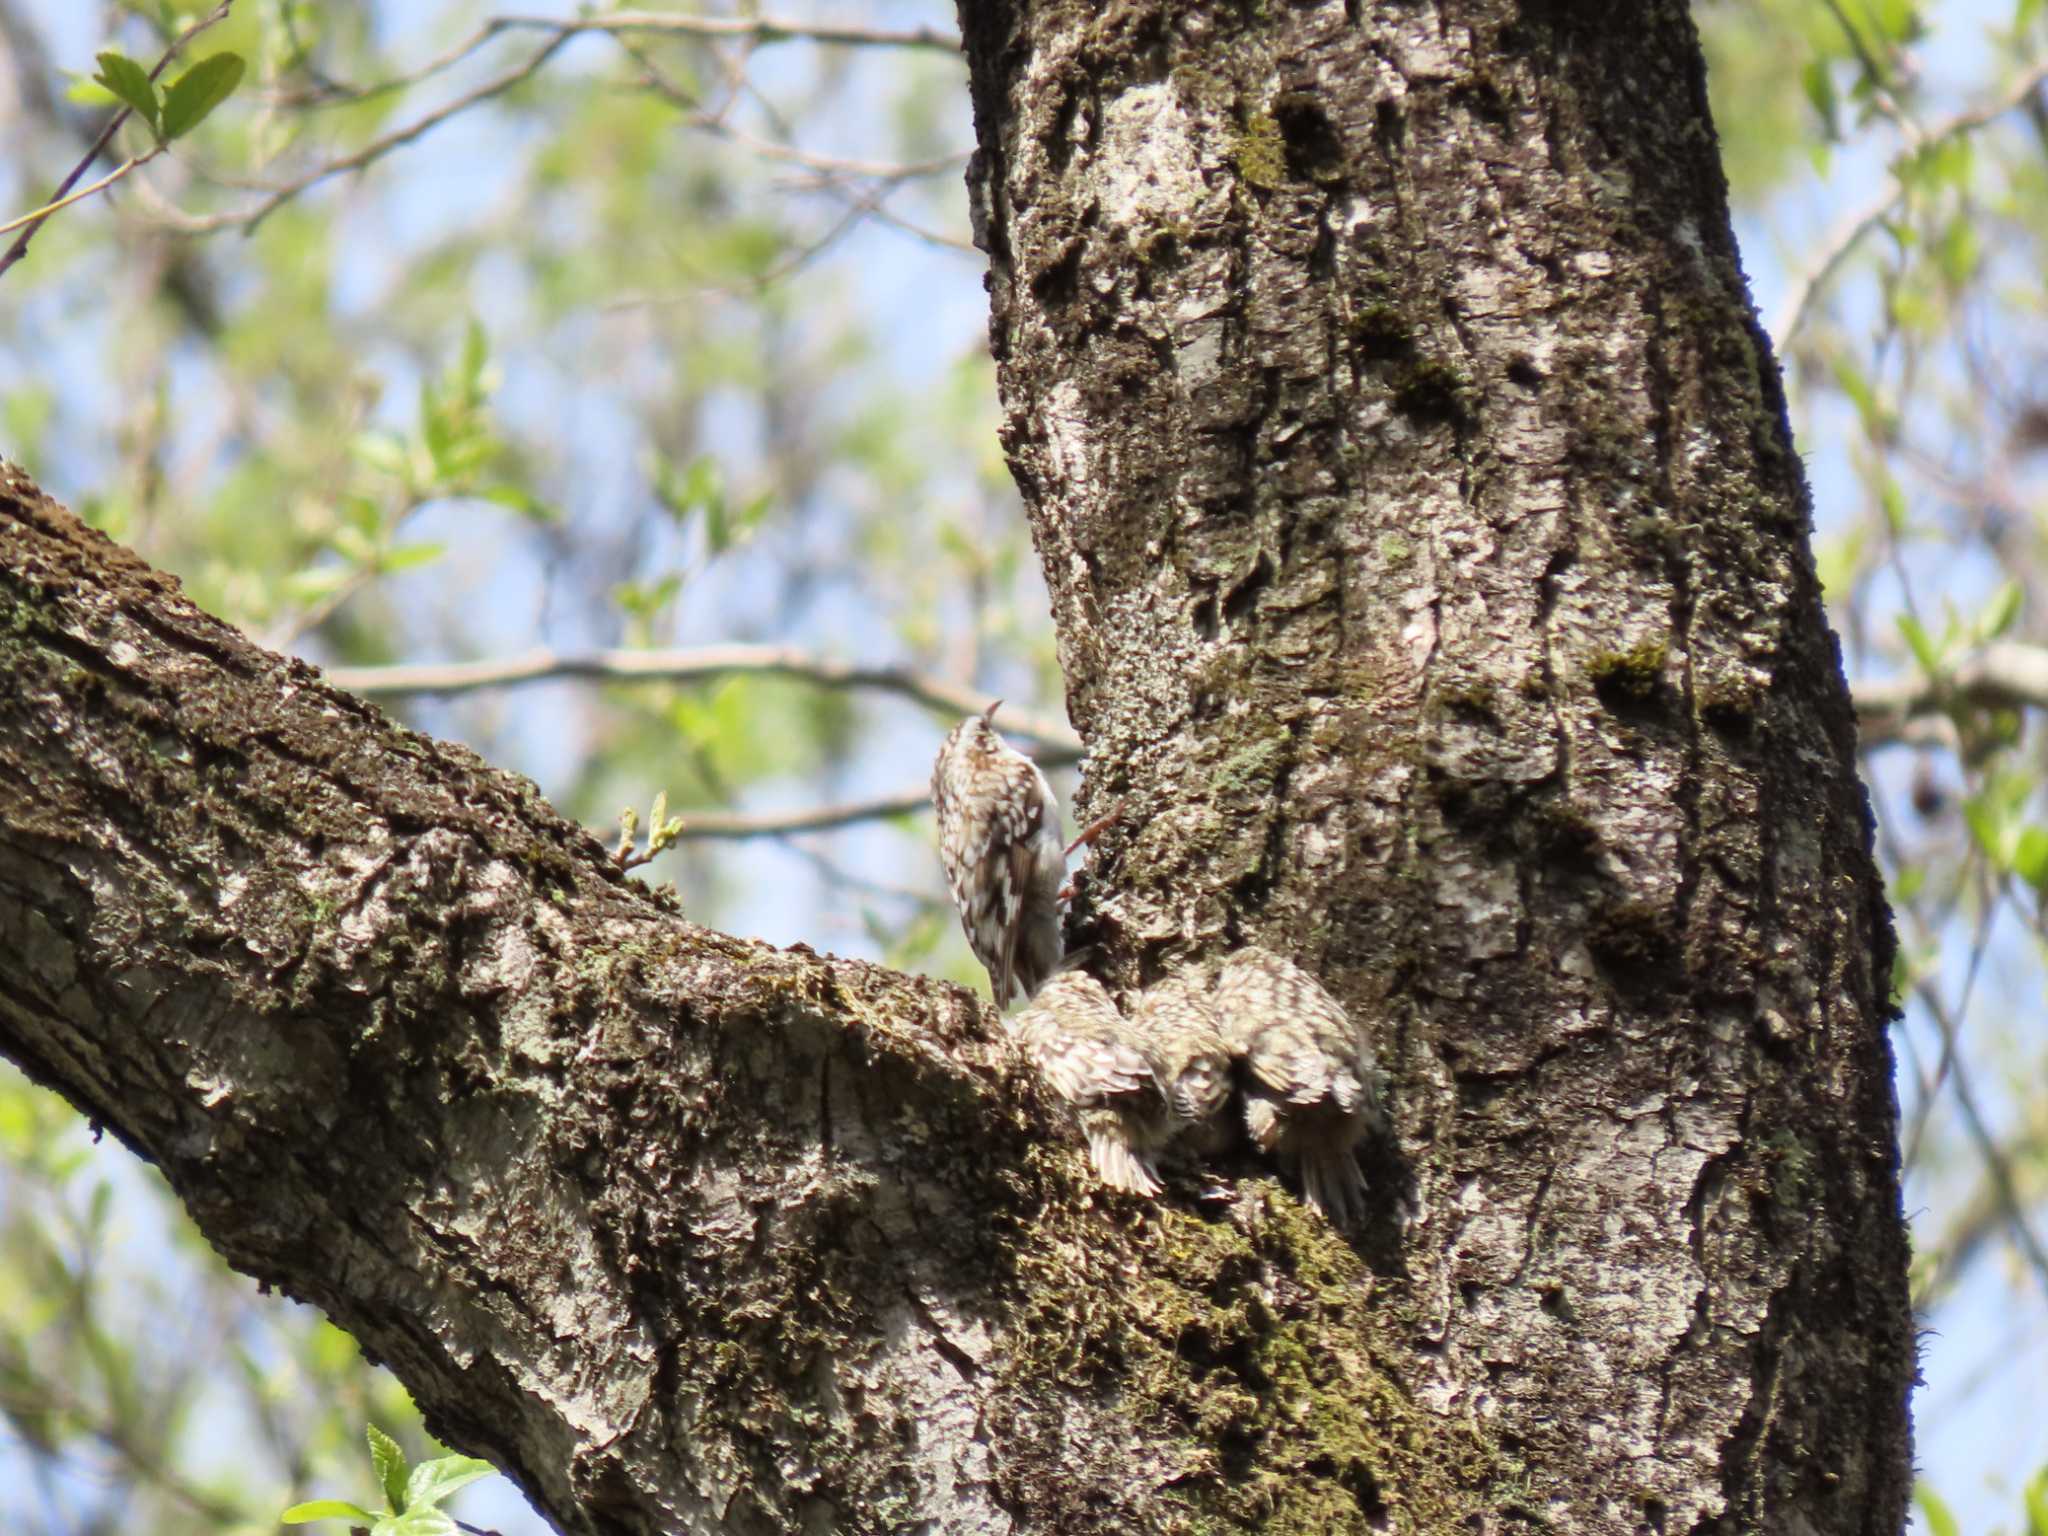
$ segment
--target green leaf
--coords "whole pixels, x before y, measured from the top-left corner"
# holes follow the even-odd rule
[[[381,1487],[385,1493],[392,1514],[402,1514],[406,1509],[407,1463],[403,1451],[393,1439],[374,1424],[366,1424],[366,1437],[372,1461]]]
[[[453,1517],[436,1508],[423,1508],[380,1518],[372,1527],[373,1536],[456,1536],[458,1527]]]
[[[1892,434],[1889,415],[1883,408],[1872,382],[1847,354],[1837,354],[1832,360],[1832,372],[1835,384],[1851,401],[1866,432],[1881,440],[1888,440]]]
[[[678,596],[682,579],[679,573],[670,573],[653,583],[627,582],[613,588],[612,597],[622,611],[636,619],[650,622]]]
[[[2048,891],[2048,829],[2037,825],[2029,825],[2021,830],[2014,845],[2012,864],[2014,871],[2038,892]]]
[[[522,487],[507,484],[494,487],[482,493],[483,499],[508,508],[533,521],[546,523],[557,521],[557,512]]]
[[[1961,808],[1964,819],[1979,847],[1999,868],[2003,868],[2005,862],[2000,856],[2001,828],[1994,812],[1980,801],[1974,799],[1965,802]]]
[[[1962,288],[1977,270],[1981,257],[1981,249],[1973,215],[1952,217],[1943,230],[1934,252],[1943,276],[1952,288]]]
[[[352,565],[368,568],[377,565],[378,553],[376,543],[370,535],[352,523],[335,528],[329,539],[330,547]]]
[[[2019,614],[2022,600],[2022,589],[2017,581],[2006,581],[1993,596],[1977,626],[1977,634],[1980,641],[1989,641],[2000,637],[2009,630]]]
[[[96,55],[101,71],[93,78],[114,96],[139,114],[155,133],[162,137],[159,103],[155,86],[141,65],[118,52],[108,51]]]
[[[1815,541],[1815,556],[1818,575],[1825,593],[1831,599],[1839,599],[1848,595],[1861,562],[1867,539],[1865,528],[1860,525],[1839,536]]]
[[[1880,492],[1887,528],[1894,539],[1903,537],[1908,529],[1908,512],[1902,488],[1894,478],[1886,476]]]
[[[196,127],[234,92],[244,76],[245,63],[239,54],[223,51],[200,61],[184,72],[165,94],[162,113],[162,134],[167,141],[182,137]]]
[[[488,434],[466,427],[456,433],[445,436],[431,452],[437,477],[443,482],[460,482],[483,467],[499,452],[499,443]]]
[[[467,324],[461,358],[459,378],[472,398],[479,398],[487,392],[484,385],[484,375],[488,360],[488,337],[480,322],[472,315]]]
[[[1922,624],[1910,614],[1902,613],[1897,616],[1898,627],[1922,670],[1931,676],[1938,675],[1942,666],[1944,648],[1934,642]]]
[[[750,537],[764,521],[774,502],[773,492],[764,492],[750,499],[739,508],[735,521],[742,537]]]
[[[1959,1527],[1954,1516],[1947,1506],[1925,1482],[1915,1484],[1914,1502],[1928,1530],[1928,1536],[1959,1536]]]
[[[326,563],[307,567],[288,576],[284,583],[284,594],[293,601],[302,604],[313,603],[332,595],[350,580],[354,574],[350,566],[334,563]]]
[[[701,455],[681,470],[665,458],[658,458],[653,465],[654,491],[659,501],[679,526],[686,526],[693,515],[723,500],[722,478],[716,460]]]
[[[403,480],[407,477],[409,465],[405,444],[396,435],[386,431],[372,430],[359,433],[350,443],[350,451],[360,461],[372,469]]]
[[[325,1499],[305,1502],[291,1506],[279,1516],[281,1523],[292,1525],[330,1519],[343,1519],[364,1523],[374,1520],[372,1513],[354,1504],[338,1500]]]
[[[1827,58],[1818,56],[1808,61],[1802,72],[1802,82],[1806,95],[1820,119],[1826,139],[1831,140],[1839,138],[1836,95],[1832,73]]]
[[[422,542],[398,546],[383,552],[377,560],[378,569],[387,574],[394,574],[429,564],[443,556],[447,550],[444,543]]]
[[[2048,1469],[2044,1469],[2031,1479],[2024,1490],[2024,1500],[2029,1526],[2029,1536],[2048,1536]]]
[[[64,94],[67,101],[91,108],[100,108],[116,104],[120,99],[95,79],[90,79],[81,75],[74,75]]]
[[[1899,867],[1894,875],[1889,879],[1887,895],[1895,907],[1909,905],[1925,887],[1927,878],[1926,865],[1907,864]]]
[[[406,1507],[408,1511],[430,1509],[442,1502],[462,1487],[492,1474],[494,1467],[480,1459],[457,1454],[421,1463],[413,1469],[408,1481]]]
[[[1961,808],[1967,826],[1993,868],[2000,872],[2014,871],[2024,830],[2024,808],[2035,787],[2031,776],[2020,771],[1992,775],[1978,792],[1965,800]]]

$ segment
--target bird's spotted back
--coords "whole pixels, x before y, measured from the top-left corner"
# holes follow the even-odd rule
[[[1283,957],[1250,946],[1233,953],[1223,965],[1214,996],[1220,1029],[1232,1052],[1243,1059],[1254,1076],[1264,1087],[1299,1105],[1328,1100],[1344,1111],[1369,1110],[1374,1104],[1376,1078],[1368,1040],[1340,1003],[1311,975]]]
[[[1206,993],[1207,976],[1182,971],[1143,991],[1131,1014],[1131,1026],[1146,1045],[1157,1064],[1178,1115],[1189,1121],[1203,1121],[1217,1114],[1227,1102],[1231,1087],[1231,1052],[1220,1031],[1218,1016]]]
[[[1101,984],[1083,971],[1067,971],[1052,978],[1015,1020],[1014,1033],[1028,1060],[1063,1099],[1078,1107],[1108,1105],[1120,1101],[1157,1101],[1163,1109],[1164,1093],[1155,1065]]]

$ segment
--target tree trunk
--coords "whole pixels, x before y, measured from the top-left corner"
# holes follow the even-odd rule
[[[1887,1027],[1893,944],[1853,760],[1853,722],[1807,545],[1808,501],[1776,374],[1738,267],[1692,23],[1681,4],[1036,4],[962,0],[981,153],[971,174],[990,279],[1007,448],[1034,520],[1090,771],[1079,818],[1122,808],[1081,886],[1076,923],[1134,984],[1177,957],[1254,938],[1302,958],[1377,1026],[1417,1215],[1367,1309],[1400,1340],[1389,1375],[1433,1437],[1473,1432],[1494,1459],[1488,1507],[1567,1530],[1895,1532],[1909,1485],[1906,1396],[1913,1369]]]
[[[1673,8],[1607,26],[1588,8],[1035,8],[965,7],[1009,444],[1051,583],[1074,714],[1092,749],[1082,814],[1122,808],[1076,898],[1075,926],[1124,985],[1249,937],[1297,954],[1368,1018],[1393,1080],[1397,1138],[1369,1155],[1381,1215],[1347,1246],[1255,1161],[1225,1162],[1217,1202],[1190,1177],[1151,1210],[1094,1193],[1080,1155],[957,988],[707,932],[630,882],[523,782],[410,732],[197,612],[163,579],[0,473],[0,1048],[157,1164],[231,1263],[323,1308],[406,1381],[437,1434],[508,1469],[564,1532],[1171,1532],[1897,1530],[1909,1472],[1903,1402],[1912,1367],[1885,1021],[1891,946],[1851,757],[1852,724],[1805,545],[1805,491],[1735,261],[1689,23]]]

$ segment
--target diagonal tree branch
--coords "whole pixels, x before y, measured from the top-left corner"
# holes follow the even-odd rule
[[[545,31],[561,38],[589,33],[623,37],[636,34],[677,36],[761,46],[788,41],[807,41],[827,46],[920,49],[959,54],[959,38],[931,28],[900,30],[822,25],[780,18],[699,16],[669,13],[617,11],[598,16],[570,19],[511,14],[487,19],[447,50],[405,74],[358,87],[323,80],[318,94],[286,101],[286,105],[317,105],[358,101],[412,88],[451,69],[506,34],[516,31]]]
[[[1769,330],[1779,350],[1788,350],[1821,292],[1856,248],[1904,202],[1908,194],[1906,179],[1894,168],[1877,194],[1838,223],[1820,242],[1805,268],[1792,285]],[[1909,130],[1905,156],[1919,155],[1932,145],[1977,131],[2026,103],[2048,78],[2048,58],[2022,72],[1998,97],[1977,107],[1961,111],[1923,132]]]
[[[1272,1277],[1256,1325],[1287,1357],[1344,1359],[1361,1393],[1398,1346],[1356,1303],[1371,1285],[1359,1258],[1251,1167],[1241,1179],[1246,1214],[1227,1222],[1168,1205],[1140,1223],[1105,1208],[972,997],[941,983],[710,932],[616,871],[604,849],[516,778],[409,730],[196,610],[177,588],[0,469],[0,1049],[160,1168],[215,1247],[236,1267],[321,1308],[404,1380],[440,1439],[495,1461],[567,1536],[665,1536],[678,1530],[891,1529],[896,1509],[949,1531],[1151,1529],[1165,1489],[1216,1477],[1202,1366],[1181,1353],[1188,1322],[1251,1274]],[[1454,1424],[1397,1426],[1416,1411],[1373,1388],[1389,1439],[1374,1468],[1432,1507],[1464,1508],[1477,1449]],[[1230,1399],[1259,1458],[1314,1489],[1328,1480],[1329,1431]]]
[[[831,46],[913,48],[959,52],[958,40],[928,28],[902,31],[822,26],[751,17],[710,17],[617,11],[607,16],[570,20],[528,16],[504,16],[487,21],[467,39],[408,75],[367,88],[327,90],[322,100],[353,100],[409,88],[449,69],[501,36],[524,31],[546,32],[546,41],[522,63],[499,73],[403,126],[381,135],[349,153],[327,160],[276,186],[248,207],[203,215],[160,209],[157,215],[168,227],[193,235],[237,227],[250,232],[282,205],[336,176],[366,168],[399,149],[422,138],[451,119],[530,80],[569,42],[582,35],[666,34],[748,42],[757,45],[800,39]]]
[[[546,648],[476,661],[331,668],[326,675],[332,684],[366,696],[451,695],[570,678],[612,681],[695,681],[736,674],[759,673],[793,677],[834,689],[870,689],[909,698],[947,715],[963,715],[987,707],[989,696],[970,687],[906,668],[855,665],[789,647],[738,644],[667,650],[618,649],[565,654]],[[1914,727],[1958,705],[1981,709],[2021,707],[2048,710],[2048,647],[1999,642],[1969,657],[1937,681],[1916,673],[1858,684],[1853,691],[1864,748],[1921,742],[1925,735]],[[1066,766],[1079,760],[1079,735],[1049,714],[1004,704],[999,719],[1007,732],[1039,742],[1038,761],[1047,766]],[[871,816],[897,814],[902,795],[876,800]]]
[[[247,208],[208,215],[167,214],[159,215],[181,232],[202,234],[236,226],[250,233],[279,207],[335,176],[367,168],[390,153],[421,138],[454,117],[531,79],[575,34],[572,29],[558,32],[521,64],[496,75],[407,124],[371,140],[353,152],[322,163],[279,186]]]

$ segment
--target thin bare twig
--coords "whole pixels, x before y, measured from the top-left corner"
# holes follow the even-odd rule
[[[202,216],[178,215],[170,222],[184,233],[206,233],[237,226],[250,233],[277,208],[323,182],[346,172],[362,170],[397,149],[415,141],[454,117],[527,81],[570,39],[574,32],[562,31],[521,64],[494,77],[406,125],[373,140],[349,154],[324,163],[275,188],[248,209]]]
[[[108,174],[85,186],[60,197],[38,208],[0,225],[0,236],[30,225],[39,225],[53,214],[109,188],[140,167],[163,153],[166,146],[159,144],[142,154],[124,161]]]
[[[602,16],[573,19],[510,15],[487,19],[465,38],[410,72],[367,85],[351,86],[320,77],[317,91],[279,98],[278,104],[287,107],[349,104],[403,91],[441,75],[509,32],[545,30],[562,39],[585,33],[622,37],[640,32],[762,45],[788,41],[808,41],[828,46],[929,49],[959,54],[959,40],[927,27],[906,31],[816,25],[770,18],[716,17],[615,11]]]
[[[928,790],[922,786],[893,795],[791,812],[747,813],[683,813],[685,824],[676,841],[749,839],[837,829],[853,824],[918,813],[929,804]]]
[[[508,15],[494,18],[485,26],[500,31],[515,29],[548,30],[564,33],[653,33],[741,41],[757,46],[791,40],[803,40],[831,46],[929,49],[957,55],[961,52],[959,37],[929,27],[901,30],[813,24],[766,17],[719,17],[619,11],[575,20],[535,16]]]
[[[1914,989],[1931,1013],[1944,1040],[1944,1054],[1954,1056],[1950,1078],[1963,1121],[1985,1168],[1993,1196],[2021,1254],[2044,1291],[2048,1294],[2048,1253],[2028,1219],[2009,1160],[1992,1133],[1982,1113],[1960,1054],[1952,1050],[1958,1028],[1931,982],[1922,981]]]
[[[544,45],[523,64],[501,73],[412,122],[274,188],[250,208],[208,215],[176,215],[168,222],[184,233],[206,233],[237,226],[251,231],[280,206],[334,176],[363,169],[397,149],[415,141],[453,117],[532,78],[571,39],[586,34],[664,33],[741,41],[753,46],[797,38],[833,45],[935,48],[957,54],[959,42],[931,29],[900,31],[807,25],[764,18],[676,16],[651,13],[615,12],[605,16],[572,20],[522,16],[494,17],[463,42],[413,73],[377,87],[330,92],[330,99],[354,99],[413,86],[442,72],[476,52],[496,36],[516,30],[539,30],[550,34]]]
[[[50,203],[38,211],[20,232],[6,252],[0,254],[0,277],[25,256],[30,242],[47,218],[76,198],[68,196],[79,180],[99,158],[123,123],[132,115],[132,109],[123,106],[108,121],[85,154],[58,186]],[[221,0],[214,10],[188,27],[171,42],[147,76],[152,81],[158,79],[183,48],[193,39],[228,16],[234,0]],[[89,190],[99,190],[142,162],[136,160],[128,163],[121,171]]]
[[[213,1524],[228,1528],[245,1522],[249,1513],[186,1480],[154,1453],[138,1443],[128,1427],[115,1420],[103,1420],[61,1382],[39,1373],[22,1357],[10,1354],[6,1359],[8,1383],[0,1388],[0,1408],[10,1415],[57,1416],[112,1454],[129,1476],[152,1485]]]
[[[370,696],[410,694],[446,696],[568,678],[626,681],[701,681],[741,673],[783,675],[832,689],[864,689],[897,694],[954,717],[981,712],[991,701],[988,693],[967,685],[896,666],[861,666],[786,646],[737,644],[666,650],[614,649],[566,654],[544,647],[505,657],[466,662],[330,668],[326,676],[335,686]],[[1040,763],[1061,767],[1078,760],[1082,745],[1077,732],[1051,715],[1004,705],[1000,718],[1003,730],[1043,744]]]

